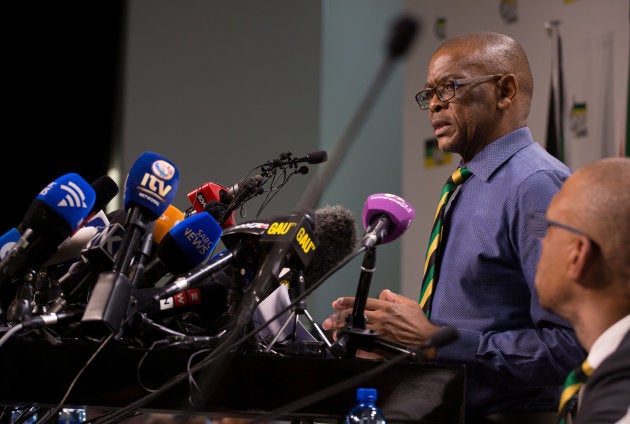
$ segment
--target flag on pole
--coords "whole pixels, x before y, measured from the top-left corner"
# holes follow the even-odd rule
[[[628,79],[627,98],[626,109],[627,113],[626,114],[626,124],[625,147],[625,156],[630,157],[630,66],[629,68]]]
[[[562,63],[562,43],[558,28],[560,21],[547,21],[545,25],[547,32],[551,39],[551,70],[548,113],[546,139],[546,150],[555,157],[564,162],[564,95]]]

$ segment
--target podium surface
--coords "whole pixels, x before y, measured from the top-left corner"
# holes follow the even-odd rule
[[[262,353],[231,353],[224,358],[193,374],[194,385],[186,378],[138,409],[143,411],[216,416],[255,417],[271,413],[287,405],[328,389],[333,390],[349,379],[355,379],[356,384],[309,404],[294,410],[283,412],[280,420],[322,420],[340,421],[355,402],[356,387],[373,387],[378,389],[378,403],[390,423],[463,423],[465,370],[463,366],[401,361],[378,373],[389,360],[340,359],[309,356],[284,356]],[[113,344],[104,348],[85,369],[68,395],[64,405],[70,407],[121,408],[142,398],[174,377],[186,372],[189,363],[195,365],[209,352],[185,346],[148,350],[144,348]],[[54,407],[64,398],[72,382],[99,346],[82,341],[65,340],[57,346],[47,342],[15,339],[0,347],[0,403],[7,405],[33,405]]]

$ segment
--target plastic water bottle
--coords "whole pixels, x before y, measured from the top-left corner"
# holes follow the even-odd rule
[[[386,424],[387,420],[381,410],[376,406],[377,394],[377,390],[374,388],[358,388],[356,392],[356,405],[350,410],[346,416],[345,423],[348,424]]]

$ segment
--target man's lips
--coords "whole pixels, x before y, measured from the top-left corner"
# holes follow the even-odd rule
[[[446,121],[441,120],[437,120],[432,122],[432,124],[436,137],[443,134],[446,130],[446,129],[449,125],[450,124]]]

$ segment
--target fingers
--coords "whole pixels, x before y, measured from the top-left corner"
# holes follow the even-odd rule
[[[336,299],[332,302],[332,306],[334,310],[342,310],[349,309],[353,308],[354,304],[354,297],[338,297],[340,298]]]
[[[379,300],[383,300],[388,301],[393,303],[404,304],[414,304],[418,301],[400,295],[393,292],[388,289],[383,289],[379,295]]]
[[[348,310],[344,312],[337,312],[332,314],[322,322],[322,328],[325,330],[330,330],[342,328],[346,326],[349,315],[352,311]]]

